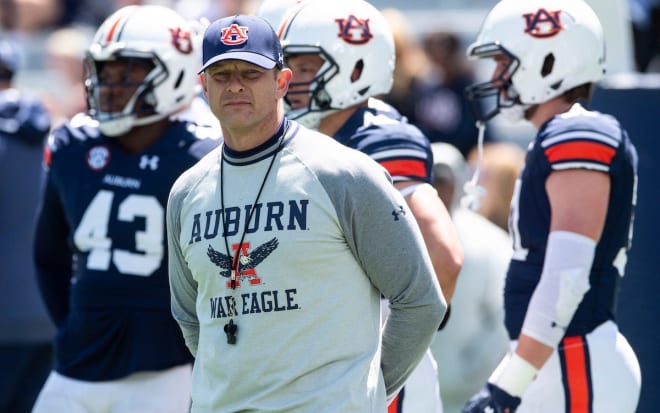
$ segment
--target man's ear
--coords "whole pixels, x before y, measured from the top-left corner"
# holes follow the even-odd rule
[[[198,75],[199,81],[202,86],[203,92],[206,98],[207,97],[208,99],[207,93],[207,89],[206,80],[204,74],[205,73],[202,73]]]
[[[277,80],[277,87],[281,92],[281,97],[285,96],[288,91],[288,88],[291,81],[292,75],[292,71],[288,68],[284,68],[279,71],[279,74]]]

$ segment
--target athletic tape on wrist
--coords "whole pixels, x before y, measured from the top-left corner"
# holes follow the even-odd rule
[[[426,186],[430,186],[429,184],[425,183],[416,183],[418,184],[413,184],[403,188],[399,190],[402,196],[406,197],[411,194],[418,190],[420,188]],[[432,186],[431,188],[435,190]]]
[[[513,353],[504,366],[498,367],[489,380],[493,384],[497,386],[511,395],[521,398],[529,384],[533,381],[539,370],[517,354]]]

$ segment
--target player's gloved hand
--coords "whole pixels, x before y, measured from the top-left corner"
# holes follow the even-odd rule
[[[513,396],[495,385],[491,383],[487,383],[478,393],[468,400],[461,413],[511,413],[515,412],[521,401],[521,398]]]

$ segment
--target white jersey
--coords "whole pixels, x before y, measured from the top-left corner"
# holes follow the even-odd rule
[[[285,120],[280,131],[268,142],[248,152],[236,152],[224,147],[211,153],[178,179],[171,191],[167,216],[173,315],[181,327],[188,347],[196,358],[193,373],[193,412],[244,411],[277,412],[386,412],[386,394],[393,396],[426,352],[446,307],[417,223],[384,169],[365,155],[340,144],[326,136]],[[392,310],[381,337],[380,293],[390,300]],[[231,290],[229,281],[231,257],[238,251],[240,255],[236,289]],[[224,329],[230,319],[238,326],[236,345],[228,344]],[[262,194],[256,194],[264,181]]]

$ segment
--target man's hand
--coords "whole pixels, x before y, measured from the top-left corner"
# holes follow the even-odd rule
[[[491,383],[487,383],[482,389],[467,402],[461,413],[514,413],[522,400],[518,397],[513,396]]]

